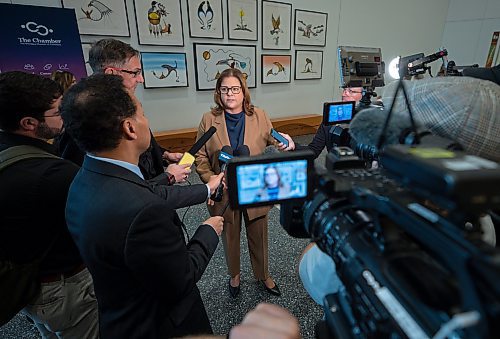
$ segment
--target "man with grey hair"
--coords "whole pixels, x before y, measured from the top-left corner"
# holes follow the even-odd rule
[[[101,39],[94,44],[89,52],[89,62],[94,74],[113,74],[118,75],[122,78],[124,86],[133,94],[138,84],[144,83],[140,59],[140,53],[127,43],[114,39]],[[177,165],[183,153],[171,153],[161,147],[151,134],[151,143],[149,148],[141,155],[139,165],[145,179],[148,180],[155,178],[161,183],[170,184],[184,182],[191,171],[189,165]],[[57,142],[61,155],[65,158],[71,160],[81,166],[84,156],[84,152],[80,150],[69,135],[64,134]],[[165,162],[169,163],[165,172],[164,165]]]

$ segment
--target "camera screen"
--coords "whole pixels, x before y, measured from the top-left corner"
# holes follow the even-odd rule
[[[233,208],[266,205],[270,205],[287,200],[304,199],[308,197],[308,193],[311,188],[308,174],[311,172],[313,161],[308,151],[307,156],[301,155],[297,156],[298,152],[292,152],[293,156],[280,154],[254,157],[241,159],[233,158],[228,166],[227,178],[229,189],[230,202]]]
[[[338,124],[343,123],[347,123],[351,121],[355,113],[355,101],[348,101],[344,102],[338,102],[324,103],[323,114],[323,124],[326,125]]]

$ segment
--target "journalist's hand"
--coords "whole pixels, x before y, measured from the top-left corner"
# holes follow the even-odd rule
[[[183,154],[181,153],[171,153],[167,151],[165,151],[162,156],[165,159],[169,162],[172,163],[177,163],[182,158]]]
[[[215,217],[211,217],[204,222],[203,224],[207,224],[211,226],[214,229],[218,236],[220,236],[223,229],[223,225],[224,219],[222,216],[213,216]]]
[[[300,333],[300,328],[297,319],[290,314],[286,309],[276,305],[264,303],[259,303],[255,309],[247,313],[241,324],[232,328],[229,334],[229,339],[252,338],[292,339],[297,339],[301,338]]]
[[[177,164],[171,164],[167,167],[166,171],[174,176],[177,183],[179,183],[183,182],[187,179],[189,174],[191,171],[190,165],[188,164],[179,165]]]
[[[211,177],[210,178],[207,184],[209,186],[210,190],[210,194],[213,194],[217,188],[221,183],[222,180],[224,176],[224,173],[219,173],[221,174],[209,176]]]
[[[295,144],[293,140],[289,135],[284,133],[278,132],[279,133],[288,140],[289,144],[287,148],[283,143],[279,143],[278,146],[282,151],[290,151],[295,149]]]

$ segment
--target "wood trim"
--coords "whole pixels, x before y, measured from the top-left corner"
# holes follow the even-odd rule
[[[286,133],[293,137],[294,136],[309,134],[314,134],[322,121],[322,115],[310,114],[309,115],[305,115],[277,118],[271,119],[274,128],[280,132]],[[197,128],[188,128],[186,129],[181,129],[154,133],[155,139],[162,147],[167,149],[172,152],[185,152],[196,142]]]

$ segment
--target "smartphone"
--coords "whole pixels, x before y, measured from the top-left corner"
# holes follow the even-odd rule
[[[281,143],[283,143],[287,148],[289,145],[289,143],[287,139],[280,134],[275,130],[272,128],[270,131],[271,136],[276,140]]]

